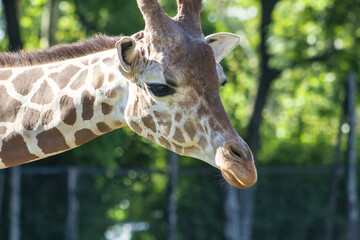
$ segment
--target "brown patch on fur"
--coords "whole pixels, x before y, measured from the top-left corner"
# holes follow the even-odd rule
[[[175,120],[176,122],[180,122],[182,118],[182,114],[177,112],[175,115]]]
[[[107,96],[105,97],[112,98],[116,98],[117,97],[117,93],[116,89],[111,89],[107,91],[105,95]]]
[[[187,120],[185,124],[184,125],[184,129],[191,139],[193,139],[196,133],[196,130],[192,122],[188,120]]]
[[[45,154],[48,154],[56,152],[60,152],[66,150],[70,148],[67,144],[63,135],[57,128],[53,128],[40,133],[36,136],[36,137],[38,141],[38,145],[42,150]]]
[[[103,61],[104,63],[110,67],[114,66],[115,64],[115,58],[113,57],[107,57],[109,58],[105,58]]]
[[[76,121],[77,116],[76,115],[76,109],[72,98],[66,95],[65,95],[61,97],[60,102],[61,118],[64,122],[65,123],[69,125],[73,125]]]
[[[199,140],[199,145],[203,148],[201,149],[205,150],[208,144],[208,143],[207,139],[203,136],[201,136]]]
[[[39,104],[47,104],[51,103],[54,97],[54,94],[51,88],[46,81],[42,83],[42,84],[36,93],[32,96],[31,101],[31,102]]]
[[[0,153],[0,157],[2,161],[2,163],[9,167],[12,166],[18,165],[35,159],[39,157],[31,153],[30,152],[23,138],[20,134],[16,132],[11,132],[7,137],[3,139],[3,144]]]
[[[199,117],[201,117],[205,115],[208,115],[209,113],[208,109],[202,104],[201,104],[197,112]]]
[[[147,128],[151,129],[151,131],[155,133],[156,131],[156,126],[154,121],[153,120],[151,115],[146,115],[148,116],[142,117],[142,120],[144,124]]]
[[[22,51],[14,53],[4,53],[0,54],[0,67],[10,67],[29,66],[36,65],[53,62],[76,58],[89,55],[95,53],[115,48],[115,43],[120,40],[121,36],[115,37],[111,37],[103,35],[98,35],[93,38],[87,40],[72,44],[68,44],[58,45],[48,49],[43,50],[39,50],[31,52],[26,52]]]
[[[148,134],[147,137],[150,141],[155,142],[155,138],[152,136],[154,135]]]
[[[113,126],[114,124],[115,126],[120,128],[121,127],[125,126],[126,124],[125,123],[118,120],[117,120],[113,122]]]
[[[142,93],[139,99],[140,109],[149,109],[149,104],[145,98],[143,94]]]
[[[8,80],[12,74],[12,71],[10,70],[3,70],[1,71],[0,72],[0,80]]]
[[[49,75],[57,84],[61,90],[62,89],[65,88],[68,84],[73,76],[80,70],[80,68],[72,65],[69,65],[59,73],[54,73]]]
[[[70,87],[72,90],[76,90],[83,86],[85,84],[88,73],[88,70],[84,70],[84,71],[80,73],[80,74],[74,81],[71,85]]]
[[[96,57],[91,60],[91,64],[95,64],[98,60],[99,62],[99,57]]]
[[[96,89],[98,89],[103,85],[104,81],[104,75],[102,75],[104,74],[100,75],[95,79],[94,80],[92,83],[92,86]]]
[[[101,71],[101,70],[100,66],[95,66],[94,70],[92,86],[96,89],[98,89],[103,85],[104,81],[104,75]]]
[[[29,93],[31,89],[33,84],[43,76],[44,74],[43,70],[39,68],[35,68],[27,70],[26,70],[18,75],[12,82],[15,89],[18,93],[25,96]]]
[[[176,126],[175,132],[173,138],[175,140],[180,143],[185,143],[185,140],[181,130],[177,127]]]
[[[171,129],[172,123],[171,119],[171,115],[166,112],[162,112],[154,111],[154,114],[156,118],[156,120],[161,129],[162,133],[166,136],[169,136]]]
[[[75,134],[75,144],[79,146],[97,137],[90,129],[81,129],[83,130],[76,131]]]
[[[39,111],[35,109],[29,108],[26,112],[23,118],[22,123],[23,127],[28,130],[32,130],[35,128],[39,121],[40,117],[40,111]]]
[[[99,131],[103,132],[104,133],[108,132],[112,130],[107,124],[103,122],[100,122],[96,124]]]
[[[2,134],[6,133],[7,128],[4,126],[0,126],[0,134]]]
[[[137,93],[136,98],[134,102],[132,115],[135,117],[139,116],[138,115],[139,101],[139,94],[138,96],[139,91],[137,91]]]
[[[42,125],[44,125],[44,126],[50,123],[53,119],[53,110],[49,110],[43,114],[41,121]]]
[[[169,141],[167,140],[162,136],[159,138],[159,140],[162,146],[164,146],[166,148],[171,150],[171,145]]]
[[[130,121],[129,125],[131,128],[132,129],[138,134],[140,135],[142,131],[142,129],[136,122],[132,121]]]
[[[52,79],[56,82],[58,77],[60,73],[58,72],[54,72],[48,75],[48,77]]]
[[[17,100],[12,98],[7,92],[5,87],[4,86],[0,86],[0,122],[14,122],[16,118],[18,112],[21,106],[21,102]]]
[[[82,119],[85,120],[89,120],[93,117],[94,113],[94,104],[95,98],[88,92],[90,91],[84,90],[81,97],[82,107]]]
[[[115,80],[115,75],[112,73],[110,73],[108,79],[109,82],[111,82]]]
[[[110,114],[113,110],[113,106],[103,102],[102,104],[101,102],[102,111],[104,115],[106,115]]]

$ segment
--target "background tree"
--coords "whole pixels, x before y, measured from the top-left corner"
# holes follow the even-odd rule
[[[20,240],[21,236],[21,230],[20,226],[21,222],[20,220],[21,208],[20,210],[21,202],[21,166],[17,166],[10,169],[9,172],[9,186],[10,190],[9,219],[10,224],[9,235],[9,240]],[[13,51],[22,49],[23,45],[21,40],[19,24],[18,11],[20,0],[15,1],[9,0],[3,0],[4,7],[6,20],[6,28],[9,38],[9,50]]]

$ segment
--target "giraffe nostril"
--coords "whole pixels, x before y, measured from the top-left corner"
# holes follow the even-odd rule
[[[241,153],[236,149],[232,147],[230,147],[230,151],[232,155],[243,160],[243,157]]]

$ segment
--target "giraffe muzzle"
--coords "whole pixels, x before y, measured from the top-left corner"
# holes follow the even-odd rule
[[[257,171],[254,162],[253,156],[251,151],[247,144],[244,141],[243,144],[237,144],[233,142],[227,142],[224,147],[220,147],[217,151],[215,159],[216,163],[220,169],[223,176],[228,183],[235,187],[242,189],[250,187],[256,183],[257,179]]]

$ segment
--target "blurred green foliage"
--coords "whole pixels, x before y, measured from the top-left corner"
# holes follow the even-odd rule
[[[272,16],[273,22],[269,29],[268,50],[271,55],[270,64],[281,73],[272,86],[270,95],[263,113],[264,120],[261,129],[262,147],[258,155],[257,166],[329,166],[332,162],[344,97],[344,82],[350,69],[355,71],[359,78],[360,48],[360,3],[356,0],[281,0],[277,4]],[[147,221],[150,225],[150,231],[134,232],[133,239],[165,239],[165,200],[166,174],[138,174],[134,172],[121,176],[111,174],[111,170],[126,168],[145,168],[166,171],[167,151],[138,136],[128,128],[114,131],[96,139],[75,150],[34,163],[30,166],[84,165],[110,168],[109,174],[80,177],[80,231],[81,239],[103,239],[107,227],[118,222]],[[262,11],[258,0],[206,0],[201,18],[205,35],[215,32],[232,32],[242,36],[241,46],[228,55],[222,63],[230,82],[220,91],[226,109],[240,135],[245,133],[255,99],[259,72],[259,25]],[[328,178],[314,174],[311,178],[291,176],[273,177],[259,175],[255,229],[255,239],[281,239],[285,233],[291,239],[320,239],[321,233],[318,226],[324,216]],[[135,0],[62,0],[59,4],[60,15],[56,37],[58,42],[71,42],[91,36],[99,32],[111,35],[130,35],[143,29],[144,24]],[[223,199],[224,191],[219,183],[221,177],[181,175],[176,191],[178,202],[178,239],[223,239]],[[63,240],[63,226],[43,227],[55,216],[65,221],[65,197],[62,193],[65,179],[51,183],[49,179],[27,178],[23,187],[27,196],[23,198],[24,221],[32,222],[31,229],[23,232],[24,239],[49,239],[56,235]],[[41,48],[41,19],[45,0],[22,0],[20,12],[21,35],[26,50]],[[181,168],[212,168],[201,162],[187,158],[180,157]],[[176,14],[176,0],[160,0],[170,17]],[[2,19],[0,49],[5,52],[8,42]],[[343,227],[343,217],[336,218],[337,229]],[[26,207],[32,202],[39,202],[40,209]],[[46,190],[30,194],[40,186]],[[303,204],[308,201],[311,194],[311,203]]]

